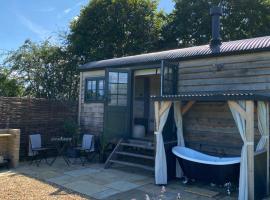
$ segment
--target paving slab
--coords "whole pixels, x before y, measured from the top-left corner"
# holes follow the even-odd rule
[[[154,178],[146,178],[141,180],[129,181],[131,182],[141,186],[149,184],[154,184]]]
[[[118,190],[117,190],[109,188],[109,189],[104,190],[104,191],[93,194],[91,196],[97,199],[108,199],[109,197],[114,195],[117,194],[122,193]]]
[[[86,176],[80,177],[80,180],[83,180],[91,182],[97,184],[101,185],[105,185],[115,182],[116,178],[113,178],[105,176],[99,175],[101,176],[95,175],[88,175]]]
[[[88,182],[89,181],[78,180],[80,181],[76,181],[66,184],[63,185],[63,186],[72,190],[80,193],[83,194],[90,196],[96,193],[98,193],[106,190],[109,189],[109,188],[96,184]]]
[[[1,173],[9,173],[12,175],[23,173],[31,177],[39,178],[56,184],[86,195],[91,199],[126,200],[136,199],[137,200],[144,200],[147,193],[152,198],[161,194],[161,186],[155,185],[153,174],[135,169],[125,168],[121,167],[117,168],[104,169],[104,165],[100,164],[87,164],[86,166],[78,165],[72,165],[68,167],[60,158],[51,167],[43,163],[38,167],[35,165],[29,165],[29,163],[24,163],[14,170],[14,172],[10,171],[5,171]],[[174,181],[169,181],[164,195],[166,200],[175,200],[179,192],[182,198],[180,199],[197,200],[213,200],[213,198],[208,198],[195,194],[183,191],[187,188],[195,187],[203,188],[220,192],[219,196],[213,197],[217,200],[232,200],[237,199],[237,194],[233,194],[232,196],[226,196],[222,188],[215,187],[213,188],[208,185],[195,182],[190,185],[186,185],[182,184],[181,180],[172,180]]]
[[[121,179],[123,179],[131,182],[136,181],[144,180],[148,178],[149,177],[141,175],[135,174],[130,174],[126,173],[125,175],[121,176]]]
[[[122,192],[112,196],[109,197],[105,200],[134,200],[132,199],[139,200],[144,200],[145,198],[145,194],[144,192],[139,190],[133,189],[134,190],[125,191],[127,192]]]
[[[139,186],[139,185],[126,181],[115,181],[115,182],[105,185],[105,187],[106,187],[118,190],[124,192],[122,191],[127,191],[132,189],[140,187]]]
[[[46,179],[49,183],[50,182],[60,185],[63,185],[69,183],[71,183],[72,179],[72,176],[66,175],[61,176],[52,178]]]
[[[96,169],[88,168],[84,168],[86,169],[79,169],[66,172],[64,172],[65,175],[69,175],[75,177],[84,176],[82,175],[87,175],[100,172],[100,170]]]
[[[162,187],[154,184],[148,184],[144,185],[138,188],[137,189],[142,191],[146,193],[149,193],[154,194],[152,193],[156,194],[159,194],[161,191]]]
[[[103,170],[105,171],[101,171],[96,173],[89,174],[89,176],[98,177],[103,177],[105,178],[117,180],[118,179],[121,177],[122,177],[122,175],[116,174],[106,170]]]

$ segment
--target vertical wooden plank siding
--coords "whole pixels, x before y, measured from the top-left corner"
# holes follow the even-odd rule
[[[254,200],[254,102],[252,101],[246,101],[246,112],[247,116],[246,121],[246,135],[248,144],[247,148],[247,152],[248,158],[247,156],[248,162],[248,199],[250,200]]]

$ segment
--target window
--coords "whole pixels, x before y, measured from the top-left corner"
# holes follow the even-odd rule
[[[175,64],[163,61],[162,64],[161,68],[162,77],[161,75],[162,91],[162,95],[175,95],[177,92],[177,88],[178,70],[178,66]]]
[[[128,95],[128,73],[124,72],[109,72],[109,84],[108,93],[109,105],[112,106],[125,106],[127,105]]]
[[[85,101],[89,102],[90,101],[103,101],[105,96],[105,87],[104,78],[88,78],[87,80],[86,78],[85,93]]]

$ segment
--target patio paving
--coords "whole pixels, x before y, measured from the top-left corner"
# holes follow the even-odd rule
[[[29,163],[21,163],[19,167],[13,171],[27,176],[36,178],[45,182],[55,184],[87,196],[92,200],[104,199],[113,200],[144,200],[147,193],[152,199],[156,198],[160,195],[164,195],[164,199],[169,200],[175,200],[179,192],[181,195],[181,199],[196,200],[204,200],[219,199],[224,200],[237,199],[235,194],[229,197],[225,195],[225,188],[212,187],[208,185],[199,185],[196,183],[189,185],[184,185],[178,180],[170,181],[166,188],[166,192],[161,194],[161,186],[154,185],[154,177],[152,173],[135,169],[117,166],[109,169],[104,169],[102,164],[88,164],[84,166],[79,165],[79,164],[68,167],[62,160],[57,160],[51,167],[43,163],[38,167],[34,165],[29,165]],[[213,198],[209,198],[184,191],[186,188],[195,187],[199,187],[218,192],[221,193]]]

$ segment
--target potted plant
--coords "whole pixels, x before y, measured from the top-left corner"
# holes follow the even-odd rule
[[[79,138],[79,127],[75,120],[71,119],[66,119],[63,124],[63,129],[64,137],[67,137],[72,138],[72,146],[77,146],[78,136]],[[67,156],[70,157],[76,157],[76,151],[72,148],[68,148],[67,151]]]
[[[105,162],[107,158],[108,148],[109,143],[105,136],[103,135],[105,134],[101,134],[99,141],[99,146],[100,162],[103,163]]]

